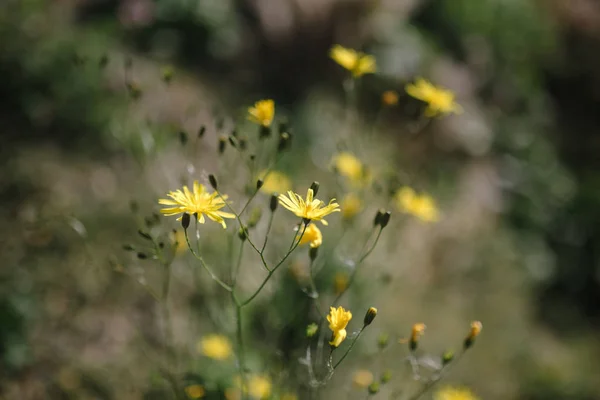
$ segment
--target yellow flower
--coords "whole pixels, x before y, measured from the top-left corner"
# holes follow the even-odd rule
[[[362,389],[366,388],[373,382],[374,378],[373,374],[368,370],[362,369],[356,371],[353,376],[353,383],[356,388]]]
[[[434,200],[429,196],[425,194],[419,196],[411,187],[403,187],[396,193],[395,197],[397,205],[400,210],[411,214],[427,222],[436,222],[439,218],[439,212]]]
[[[186,251],[188,250],[184,231],[181,229],[171,233],[171,242],[173,246],[176,255],[180,255]]]
[[[191,193],[187,186],[183,186],[183,190],[171,191],[166,195],[172,199],[159,199],[157,203],[175,207],[163,208],[160,212],[168,216],[176,215],[182,213],[197,214],[200,224],[205,222],[204,213],[210,219],[221,224],[226,229],[224,218],[235,218],[234,214],[218,211],[225,206],[226,195],[222,195],[223,199],[215,192],[211,193],[206,192],[205,187],[194,180],[193,189]],[[182,216],[177,219],[181,220]]]
[[[352,218],[362,210],[363,205],[361,200],[356,194],[350,193],[343,198],[341,202],[342,217],[347,220]]]
[[[291,191],[287,191],[287,198],[284,194],[279,195],[279,203],[297,216],[306,220],[317,221],[321,221],[324,225],[328,225],[327,222],[323,218],[331,213],[340,211],[339,206],[335,201],[335,199],[330,200],[329,204],[325,205],[323,201],[313,198],[313,190],[309,188],[307,192],[306,201],[299,195]]]
[[[232,347],[230,342],[225,336],[216,334],[212,334],[204,337],[200,340],[197,347],[199,352],[208,357],[214,359],[219,360],[223,360],[227,359],[231,356],[232,352]]]
[[[262,100],[256,102],[254,106],[249,108],[248,111],[249,114],[248,119],[253,122],[261,125],[265,127],[269,127],[273,120],[275,112],[275,105],[273,99],[268,99]]]
[[[382,100],[382,104],[386,106],[390,106],[390,107],[395,105],[398,104],[399,98],[398,94],[396,91],[392,90],[388,90],[384,92],[383,92],[381,100]]]
[[[187,395],[190,399],[197,399],[201,398],[205,396],[205,391],[203,386],[198,384],[193,384],[195,385],[186,386],[185,391]]]
[[[349,280],[349,278],[347,274],[340,272],[339,272],[335,274],[334,279],[334,292],[336,296],[340,294],[346,290],[348,286]]]
[[[440,389],[434,394],[434,400],[477,400],[479,399],[470,389],[466,388],[454,387],[447,386]]]
[[[445,115],[451,113],[462,113],[462,107],[454,101],[455,96],[452,91],[435,86],[423,78],[419,78],[415,83],[406,85],[405,90],[411,96],[428,104],[427,108],[425,111],[424,115],[428,117],[433,117],[439,115]]]
[[[419,338],[423,335],[426,328],[426,325],[422,323],[417,323],[413,325],[411,332],[411,342],[418,342]]]
[[[352,318],[352,315],[350,311],[346,311],[343,307],[339,306],[338,308],[330,307],[330,312],[326,319],[329,323],[329,328],[333,331],[332,340],[328,343],[335,347],[339,346],[347,336],[346,327],[348,323]]]
[[[354,50],[345,48],[339,45],[334,45],[330,51],[330,57],[340,65],[351,72],[354,78],[358,78],[365,74],[373,73],[376,72],[376,62],[374,57]]]
[[[481,333],[482,327],[483,327],[481,322],[479,321],[473,321],[470,326],[471,326],[471,328],[468,337],[471,339],[475,339]]]
[[[347,152],[342,152],[334,156],[332,164],[336,172],[345,177],[350,179],[353,182],[358,183],[364,180],[365,176],[365,168],[362,162],[356,157],[352,154]]]
[[[310,223],[306,228],[302,237],[300,241],[300,245],[304,244],[309,243],[311,248],[318,248],[322,243],[322,234],[319,228],[314,224]],[[301,226],[298,230],[298,236],[301,234],[305,227]]]
[[[259,174],[259,178],[263,180],[263,186],[259,189],[262,191],[269,194],[278,193],[283,193],[291,189],[292,185],[290,180],[287,175],[279,171],[273,170],[269,171],[265,170]]]
[[[247,388],[245,384],[242,391],[245,393],[249,393],[251,397],[258,399],[265,399],[271,396],[272,389],[272,385],[271,381],[268,376],[253,375],[248,377],[247,378]],[[238,399],[239,397],[238,391],[234,389],[226,389],[226,399]],[[238,375],[234,380],[235,385],[238,387],[242,387],[242,380]]]

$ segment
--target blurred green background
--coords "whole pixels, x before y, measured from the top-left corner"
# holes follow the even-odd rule
[[[413,322],[425,321],[431,351],[442,351],[450,340],[460,340],[470,320],[481,319],[485,327],[477,347],[444,379],[470,387],[484,399],[600,399],[600,135],[600,8],[595,0],[80,0],[74,1],[4,0],[0,14],[0,161],[0,397],[8,399],[152,399],[153,374],[139,342],[156,342],[152,300],[113,268],[124,260],[122,245],[136,239],[136,218],[129,205],[136,200],[145,216],[157,210],[155,199],[178,186],[181,176],[194,175],[185,159],[193,153],[180,145],[181,131],[192,137],[205,124],[212,141],[200,145],[200,154],[215,152],[215,120],[232,130],[232,117],[243,119],[245,108],[261,98],[273,98],[292,123],[295,149],[280,166],[306,186],[317,171],[325,171],[339,135],[351,138],[349,148],[373,166],[396,171],[395,179],[433,194],[444,215],[440,223],[426,226],[397,216],[372,262],[373,273],[358,287],[353,303],[379,306],[378,325],[365,340],[364,354],[380,332],[408,332]],[[375,55],[379,73],[361,80],[357,109],[364,123],[350,132],[338,132],[344,113],[343,72],[327,55],[336,42]],[[453,90],[466,112],[422,125],[417,104],[402,93],[404,85],[420,75]],[[197,332],[209,332],[203,311],[216,290],[195,293],[189,287],[181,289],[173,303],[195,313]],[[352,398],[335,389],[349,386],[352,368],[364,367],[358,354],[342,373],[337,373],[325,398]],[[275,342],[289,341],[294,332],[267,333],[257,325],[249,335]],[[397,89],[401,103],[381,113],[381,92]],[[253,312],[280,322],[282,312],[259,305]],[[152,271],[141,263],[135,279],[152,279]],[[203,169],[218,163],[213,156],[202,156]],[[175,72],[169,85],[163,81],[166,66]],[[189,317],[182,311],[174,325]],[[187,280],[183,271],[175,279]]]

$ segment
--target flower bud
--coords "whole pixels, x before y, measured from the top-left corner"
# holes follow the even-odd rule
[[[442,356],[442,365],[445,366],[451,362],[454,358],[454,352],[451,350],[447,350]]]
[[[383,372],[380,380],[382,384],[386,384],[387,383],[391,380],[392,376],[392,372],[388,369]]]
[[[214,190],[217,190],[218,186],[217,180],[215,176],[213,174],[209,174],[208,178],[211,186]]]
[[[317,195],[320,185],[318,181],[314,181],[311,185],[310,188],[313,192],[313,196],[317,196]]]
[[[190,214],[186,213],[185,213],[182,215],[181,224],[185,231],[189,227],[190,223]]]
[[[170,84],[174,76],[174,70],[172,66],[164,66],[162,70],[162,79],[165,83]]]
[[[316,323],[312,323],[308,325],[306,329],[306,336],[310,338],[311,337],[312,337],[317,333],[318,329],[318,325]]]
[[[220,136],[218,140],[218,152],[220,155],[224,153],[226,146],[227,141],[226,137],[222,136]]]
[[[244,241],[247,239],[248,235],[248,233],[247,228],[243,227],[240,227],[238,231],[238,236],[240,239],[240,240]]]
[[[247,149],[247,140],[244,138],[239,138],[238,142],[239,148],[242,152],[243,151]]]
[[[382,350],[386,347],[387,347],[389,340],[389,336],[387,333],[383,333],[381,334],[380,334],[377,340],[377,344],[379,349]]]
[[[411,351],[417,350],[419,338],[422,336],[426,328],[425,324],[421,323],[417,323],[413,325],[409,342],[409,347]]]
[[[387,226],[389,222],[391,217],[391,212],[389,211],[385,211],[381,216],[379,221],[379,225],[380,225],[382,229],[386,227]]]
[[[133,246],[134,245],[129,244],[125,244],[121,247],[126,251],[131,251],[135,250]]]
[[[198,138],[202,138],[206,132],[206,126],[204,125],[202,125],[199,130],[198,133]]]
[[[380,386],[378,382],[373,382],[368,388],[368,392],[370,395],[374,395],[378,393],[380,389]]]
[[[229,135],[228,140],[232,147],[237,148],[237,145],[235,137],[231,136],[230,137]]]
[[[318,254],[318,247],[311,247],[309,250],[309,257],[311,261],[314,261],[316,258]]]
[[[180,131],[179,132],[179,140],[182,146],[184,146],[187,144],[188,140],[188,133],[182,130]]]
[[[263,186],[264,182],[262,179],[258,179],[256,183],[256,189],[258,190]]]
[[[278,196],[275,194],[273,194],[270,199],[270,202],[269,207],[271,211],[272,212],[273,212],[277,209],[278,203]]]
[[[147,254],[142,252],[138,252],[137,255],[138,259],[144,260],[148,258],[148,255]]]
[[[465,339],[464,344],[464,348],[465,350],[471,347],[473,344],[475,340],[480,333],[482,329],[482,323],[479,321],[474,321],[471,323],[471,327],[469,333]]]
[[[382,216],[385,212],[383,209],[379,209],[376,213],[375,217],[373,221],[373,226],[377,226],[381,224],[380,223]]]
[[[370,307],[366,313],[364,319],[364,325],[365,327],[371,324],[377,315],[377,309],[373,307]]]

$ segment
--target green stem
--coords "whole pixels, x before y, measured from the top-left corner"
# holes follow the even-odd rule
[[[231,289],[235,288],[237,281],[237,277],[238,277],[242,259],[244,246],[244,241],[241,241],[240,249],[239,252],[236,264],[234,268],[232,268],[232,280]]]
[[[346,357],[352,349],[362,333],[365,328],[365,326],[364,325],[358,333],[355,339],[353,340],[348,348],[344,354],[338,361],[334,366],[333,369],[335,370],[339,365]]]
[[[242,385],[241,386],[241,391],[242,399],[246,398],[245,390],[244,389],[248,387],[247,385],[245,357],[245,351],[243,338],[242,323],[242,306],[239,302],[233,291],[232,290],[231,295],[236,308],[236,333],[238,348],[238,367]]]
[[[209,274],[213,280],[214,280],[227,291],[232,292],[232,288],[227,284],[220,279],[216,275],[206,264],[201,256],[194,251],[190,243],[188,235],[186,230],[184,230],[186,242],[190,251],[191,251],[195,258],[199,260],[202,266]]]

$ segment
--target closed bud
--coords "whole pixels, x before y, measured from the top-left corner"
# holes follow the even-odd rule
[[[243,227],[238,230],[238,236],[240,239],[240,240],[244,241],[247,239],[248,235],[248,233],[247,228]]]
[[[232,147],[237,148],[237,145],[235,137],[231,136],[230,137],[229,135],[228,140]]]
[[[261,125],[260,127],[259,136],[260,139],[264,139],[270,136],[271,132],[271,128],[268,126]]]
[[[218,189],[218,185],[216,177],[213,174],[209,174],[208,178],[211,186],[214,190],[216,190]]]
[[[128,244],[124,244],[122,247],[123,249],[127,251],[131,251],[135,250],[133,246],[134,245]]]
[[[280,134],[279,139],[277,150],[278,152],[282,152],[288,148],[291,141],[291,136],[288,132],[284,132]]]
[[[471,347],[475,341],[475,340],[479,335],[482,329],[482,323],[479,321],[474,321],[471,323],[471,327],[469,332],[467,336],[464,341],[464,348],[465,350]]]
[[[313,196],[317,196],[317,195],[320,185],[318,181],[314,181],[311,185],[310,188],[313,192]]]
[[[442,354],[442,365],[445,366],[451,362],[454,358],[454,353],[452,350],[448,350]]]
[[[202,138],[205,135],[206,131],[206,126],[202,125],[199,130],[198,133],[198,138]]]
[[[389,336],[387,333],[384,333],[380,334],[377,340],[377,344],[379,349],[382,350],[387,347],[389,340]]]
[[[391,380],[392,376],[392,372],[389,370],[385,370],[382,374],[381,378],[380,380],[382,384],[386,384],[387,383]]]
[[[191,218],[190,219],[190,214],[186,213],[185,212],[182,216],[181,223],[182,227],[186,230],[189,227]]]
[[[264,182],[262,179],[258,179],[256,183],[256,189],[258,190],[263,186]]]
[[[270,202],[269,207],[271,211],[272,212],[273,212],[277,209],[278,203],[278,196],[275,194],[273,194],[270,199]]]
[[[162,75],[162,79],[165,83],[170,84],[174,76],[174,70],[172,66],[167,66],[163,67],[161,75]]]
[[[370,307],[366,313],[364,319],[364,325],[365,327],[371,324],[377,315],[377,309],[373,307]]]
[[[148,255],[146,253],[140,252],[138,253],[137,254],[138,259],[144,260],[148,258]]]
[[[382,216],[385,212],[383,209],[381,209],[377,211],[375,217],[373,221],[373,226],[377,226],[381,224],[380,223]]]
[[[311,247],[309,250],[309,257],[311,261],[313,261],[317,258],[318,252],[318,247]]]
[[[179,140],[182,146],[184,146],[187,144],[188,140],[188,133],[182,130],[180,131],[179,132]]]
[[[138,234],[143,238],[147,240],[152,240],[152,236],[148,233],[140,229],[139,231],[138,229]]]
[[[386,227],[387,226],[389,222],[391,217],[391,212],[389,211],[385,211],[381,216],[379,223],[382,229]]]
[[[374,382],[368,386],[368,392],[370,395],[374,395],[378,393],[380,389],[380,386],[378,382]]]
[[[220,136],[218,140],[218,152],[220,155],[224,153],[226,147],[227,139],[226,137],[222,136]]]

